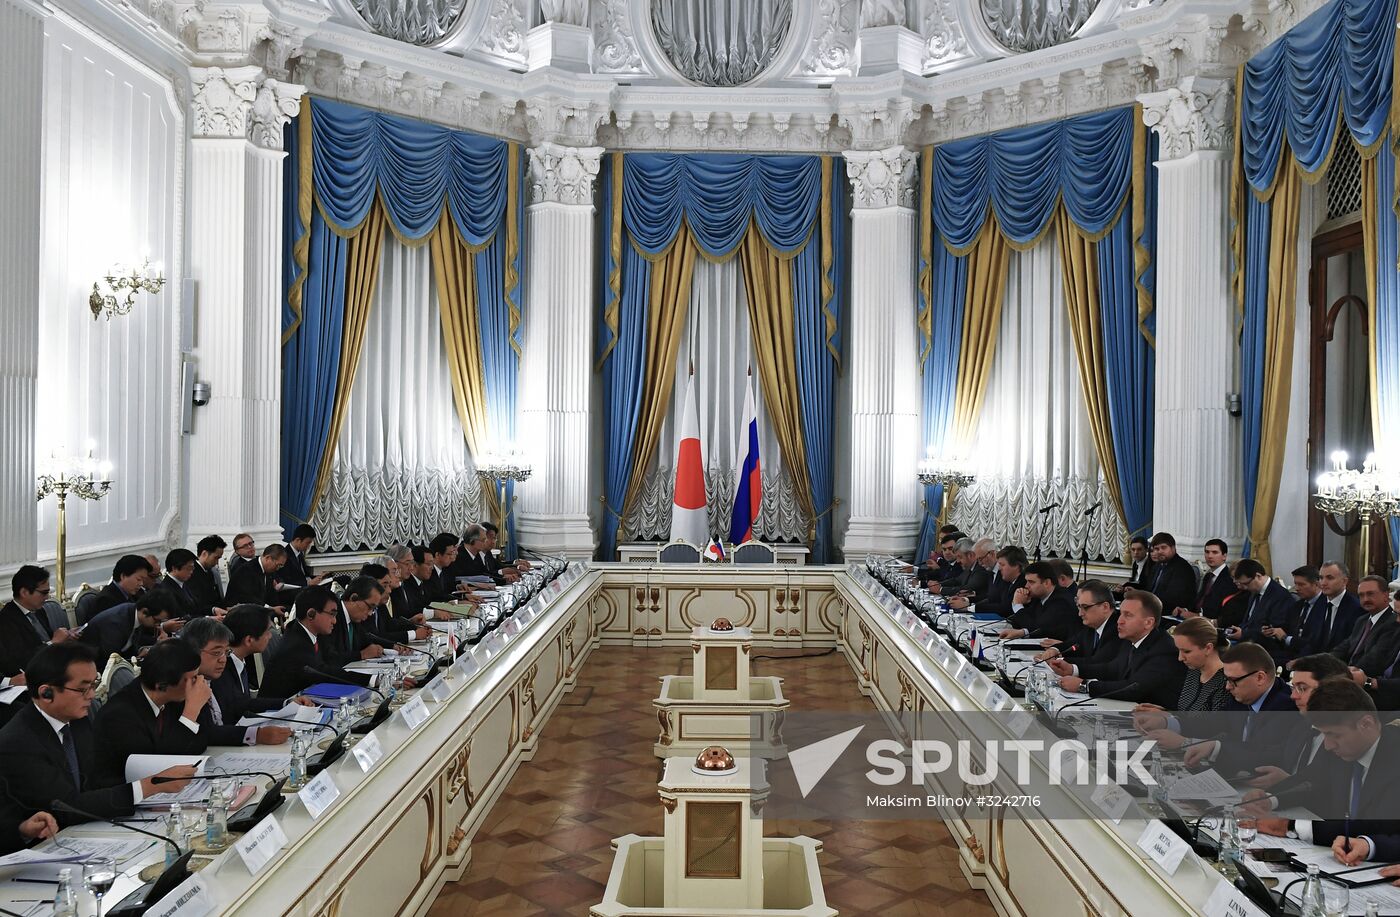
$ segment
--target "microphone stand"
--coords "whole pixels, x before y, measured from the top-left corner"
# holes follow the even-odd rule
[[[1086,524],[1082,544],[1078,574],[1078,582],[1082,584],[1088,579],[1088,564],[1089,560],[1088,545],[1091,530],[1094,519],[1101,506],[1101,501],[1085,510]]]
[[[179,845],[164,836],[120,822],[105,818],[71,805],[59,799],[52,799],[50,805],[53,811],[63,811],[79,815],[92,821],[99,821],[151,837],[174,848],[177,854],[176,860],[166,868],[144,894],[139,889],[105,912],[109,915],[136,917],[145,913],[149,906],[161,900],[190,875],[188,864],[194,852],[182,850]],[[134,896],[138,900],[127,904]]]

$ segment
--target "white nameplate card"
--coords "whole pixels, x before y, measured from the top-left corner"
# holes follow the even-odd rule
[[[378,761],[384,757],[384,751],[378,737],[371,731],[363,736],[351,751],[363,773],[368,773]]]
[[[1018,738],[1023,738],[1035,720],[1035,715],[1023,709],[1013,709],[1008,716],[1007,725],[1009,730]]]
[[[1204,904],[1203,913],[1208,917],[1267,917],[1266,913],[1258,907],[1230,883],[1222,880]]]
[[[946,667],[948,663],[951,653],[951,648],[945,643],[940,641],[934,648],[934,658],[939,665]]]
[[[957,680],[962,687],[966,690],[971,690],[977,679],[978,671],[974,665],[966,665],[957,674]]]
[[[1000,710],[1010,705],[1010,696],[1001,688],[993,683],[988,689],[985,700],[988,707],[993,710]]]
[[[917,624],[918,620],[912,612],[906,610],[901,613],[901,618],[900,618],[902,626],[908,629],[915,627]]]
[[[1090,799],[1092,803],[1109,817],[1114,824],[1118,824],[1126,812],[1131,802],[1131,796],[1120,787],[1112,784],[1105,784],[1097,787],[1091,795]]]
[[[216,907],[211,892],[199,873],[194,873],[153,906],[145,912],[152,917],[205,917],[215,911]]]
[[[472,653],[468,652],[459,657],[454,664],[454,669],[465,679],[479,671],[479,666]]]
[[[1169,875],[1174,875],[1182,860],[1190,848],[1189,844],[1178,836],[1159,820],[1153,820],[1147,826],[1137,841],[1137,846],[1164,870]]]
[[[252,830],[236,841],[236,849],[250,874],[255,876],[287,845],[287,839],[275,815],[269,815]]]
[[[513,617],[505,624],[504,630],[506,636],[513,637],[517,635],[521,632],[521,624],[519,618]]]
[[[403,718],[410,730],[415,730],[429,718],[429,711],[421,695],[418,695],[404,705],[400,711]]]
[[[426,686],[426,690],[435,702],[440,703],[452,695],[452,686],[448,684],[443,676],[440,675],[435,678]]]
[[[333,803],[339,796],[340,792],[333,779],[330,770],[326,769],[322,771],[298,792],[298,797],[306,808],[313,820],[318,819]]]

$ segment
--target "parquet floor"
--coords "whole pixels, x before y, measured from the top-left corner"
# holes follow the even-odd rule
[[[586,917],[589,906],[601,900],[613,858],[610,840],[623,834],[661,835],[663,814],[655,793],[660,761],[651,753],[657,726],[650,700],[656,694],[660,674],[689,672],[688,651],[609,647],[593,653],[580,674],[576,690],[564,700],[543,729],[535,759],[521,767],[472,843],[472,861],[460,882],[446,884],[430,911],[430,917],[536,917],[540,915]],[[813,836],[825,844],[819,859],[828,901],[844,917],[980,917],[994,913],[983,892],[971,890],[957,868],[955,845],[939,821],[779,822],[769,824],[767,834]],[[758,650],[754,673],[781,676],[794,710],[870,711],[870,702],[860,694],[848,665],[837,653],[817,657],[768,659]]]

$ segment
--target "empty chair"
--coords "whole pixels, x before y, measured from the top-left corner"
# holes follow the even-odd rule
[[[98,600],[100,590],[84,582],[77,593],[74,607],[75,611],[75,620],[78,625],[85,625],[96,613],[96,604]]]
[[[663,563],[684,563],[699,564],[701,557],[701,552],[697,547],[682,540],[670,542],[663,546],[659,554],[659,560]]]
[[[89,716],[95,717],[98,711],[109,697],[139,677],[140,669],[118,653],[111,654],[101,675],[89,711]]]
[[[60,628],[72,629],[74,624],[70,617],[67,609],[58,601],[51,599],[44,603],[43,608],[51,634]]]
[[[748,541],[733,549],[731,555],[733,564],[773,564],[776,559],[774,548],[764,543],[755,541]]]

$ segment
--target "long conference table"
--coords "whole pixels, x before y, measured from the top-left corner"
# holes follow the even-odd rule
[[[836,647],[847,659],[860,688],[886,715],[988,711],[1007,704],[980,671],[968,676],[942,636],[929,636],[904,616],[897,601],[855,567],[664,565],[634,563],[575,565],[539,597],[526,624],[474,647],[470,675],[459,670],[435,699],[424,697],[427,717],[411,726],[401,710],[373,730],[384,755],[366,771],[352,754],[327,768],[338,796],[315,818],[294,796],[274,814],[286,842],[253,874],[232,847],[205,864],[198,873],[210,899],[209,914],[375,917],[425,914],[443,884],[461,878],[470,861],[473,837],[515,771],[533,757],[542,729],[590,656],[611,646],[674,647],[690,644],[692,629],[722,616],[753,631],[756,646],[797,650]],[[1079,917],[1089,914],[1198,914],[1223,880],[1211,865],[1189,852],[1169,873],[1137,844],[1149,823],[1130,814],[1116,823],[1103,815],[1052,821],[1005,809],[946,818],[964,874],[974,888],[984,889],[999,913]],[[0,909],[43,917],[49,910],[33,903],[53,888],[9,881],[0,870]],[[130,838],[118,829],[86,824],[63,834]],[[135,881],[120,879],[107,900],[113,904]],[[125,865],[130,873],[162,855],[154,846],[146,858]],[[1026,789],[1010,784],[987,792],[1022,793]],[[958,795],[970,788],[946,785],[939,790]],[[82,913],[92,913],[91,899],[81,894]]]

